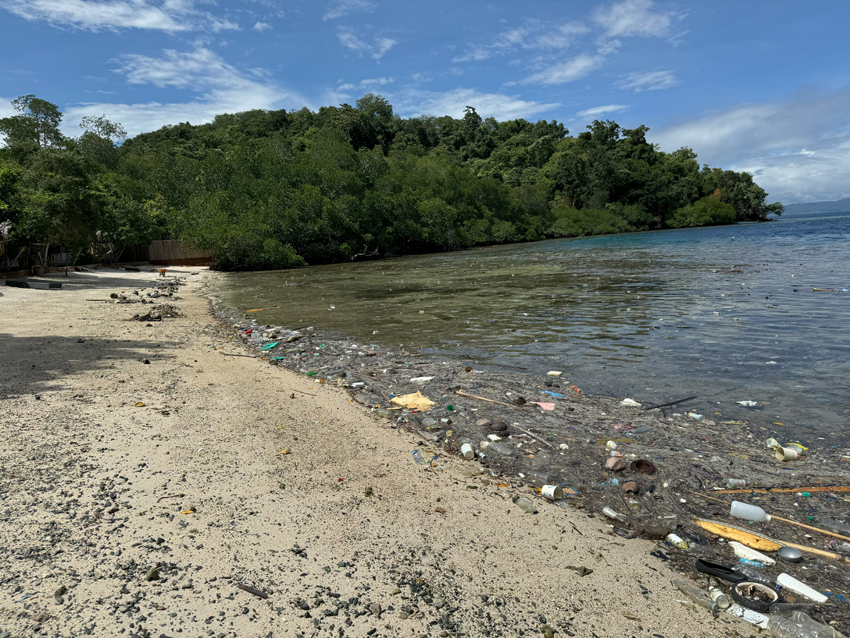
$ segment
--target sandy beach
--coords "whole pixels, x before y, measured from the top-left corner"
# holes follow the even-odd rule
[[[537,500],[538,514],[526,514],[510,500],[517,492],[473,462],[452,456],[440,472],[413,462],[411,451],[428,445],[415,435],[371,414],[342,390],[250,357],[222,356],[223,332],[215,322],[206,293],[214,273],[198,268],[176,268],[168,273],[186,280],[172,302],[184,316],[151,323],[128,320],[145,306],[111,303],[110,294],[153,286],[157,273],[107,270],[53,278],[66,283],[65,290],[0,289],[0,537],[0,636],[274,637],[279,636],[537,636],[652,636],[661,637],[754,635],[754,627],[725,613],[713,618],[706,610],[683,605],[668,565],[651,555],[655,542],[613,536],[604,520]]]

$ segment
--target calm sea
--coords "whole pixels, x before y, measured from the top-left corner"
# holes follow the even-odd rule
[[[684,406],[716,419],[746,419],[798,440],[838,446],[850,413],[848,386],[850,343],[850,213],[785,219],[773,223],[665,231],[501,246],[451,253],[312,267],[298,270],[229,274],[222,276],[220,294],[225,304],[243,310],[276,305],[281,307],[252,314],[259,322],[296,328],[307,326],[349,335],[360,343],[383,343],[436,356],[515,366],[537,373],[557,369],[587,393],[627,396],[646,402],[662,402],[697,394],[699,399]],[[758,401],[756,408],[743,408],[736,401]]]

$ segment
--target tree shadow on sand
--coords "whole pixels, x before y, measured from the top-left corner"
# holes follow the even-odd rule
[[[55,336],[21,337],[8,334],[0,334],[0,401],[21,396],[74,389],[74,376],[82,372],[102,370],[107,373],[142,365],[146,358],[154,363],[167,357],[178,344],[164,340],[129,340],[101,339],[82,336]]]

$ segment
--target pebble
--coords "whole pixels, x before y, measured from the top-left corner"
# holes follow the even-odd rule
[[[476,425],[480,427],[489,427],[493,425],[493,422],[489,419],[485,418],[481,418],[476,421]]]
[[[156,568],[151,568],[145,576],[145,581],[151,582],[160,579],[160,574]]]
[[[496,432],[501,432],[506,431],[508,427],[506,423],[502,421],[494,421],[489,427],[490,430]]]

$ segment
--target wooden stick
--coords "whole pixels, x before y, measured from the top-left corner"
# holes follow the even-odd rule
[[[818,487],[777,488],[745,489],[734,489],[718,490],[713,493],[718,494],[731,494],[754,493],[783,493],[806,492],[850,492],[850,486],[842,486],[826,487],[820,486]]]
[[[805,546],[784,541],[781,541],[781,544],[798,549],[798,550],[816,554],[822,556],[850,563],[850,558],[843,556],[839,554]]]
[[[528,435],[554,450],[555,449],[553,445],[536,435],[514,424],[513,427]]]
[[[838,538],[846,541],[850,541],[850,537],[848,537],[835,533],[819,528],[807,525],[791,520],[782,518],[777,516],[771,515],[772,519],[781,521],[801,527],[810,530],[818,532]]]
[[[491,399],[473,394],[467,393],[461,390],[457,390],[456,394],[460,396],[481,400],[486,402],[515,408],[520,406],[518,406]]]

